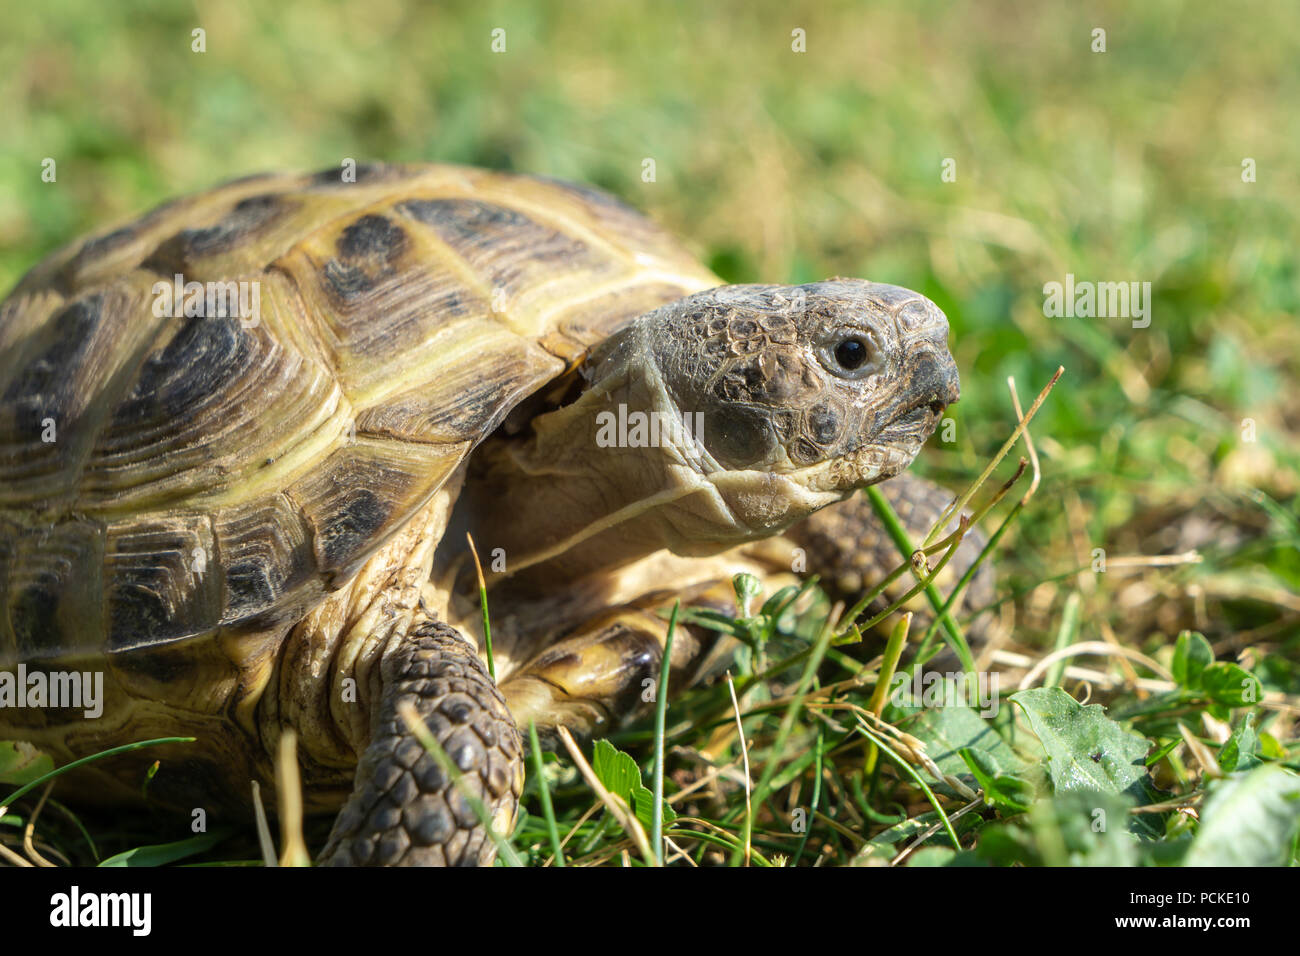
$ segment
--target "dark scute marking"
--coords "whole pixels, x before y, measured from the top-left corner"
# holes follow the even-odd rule
[[[364,295],[375,285],[374,280],[363,270],[355,266],[346,265],[334,258],[325,263],[324,274],[329,286],[329,290],[335,299],[346,303],[350,300]]]
[[[237,379],[253,357],[252,343],[234,318],[194,318],[182,320],[186,323],[161,352],[147,360],[131,393],[114,415],[114,426],[127,426],[164,418],[187,419],[195,409],[224,391],[228,382]]]
[[[640,217],[640,212],[622,200],[608,192],[588,185],[576,183],[561,179],[545,176],[531,176],[530,178],[570,193],[587,202],[614,209]]]
[[[251,558],[231,565],[226,569],[227,603],[227,615],[236,620],[248,611],[271,606],[284,590],[284,576],[279,568],[270,561]]]
[[[541,653],[529,666],[529,670],[540,670],[557,667],[575,667],[581,664],[581,658],[575,651],[553,648]]]
[[[224,525],[219,529],[220,547],[226,563],[223,623],[241,620],[284,601],[287,593],[301,585],[315,570],[315,559],[297,518],[274,511],[260,510],[239,521]]]
[[[177,639],[209,630],[220,617],[222,568],[216,559],[211,566],[195,567],[192,557],[199,548],[203,554],[215,554],[211,525],[206,516],[188,515],[115,526],[108,531],[105,560],[105,603],[111,647],[118,648]]]
[[[120,228],[108,234],[87,240],[67,267],[70,274],[76,273],[131,241],[136,235],[135,225]]]
[[[337,258],[332,258],[325,264],[324,273],[331,290],[337,300],[345,302],[364,295],[396,271],[394,265],[409,245],[409,239],[404,230],[390,219],[380,215],[368,214],[347,226],[336,241]]]
[[[166,646],[138,648],[124,652],[114,657],[114,664],[119,670],[164,684],[183,682],[194,674],[196,666],[195,659],[189,648],[173,645]]]
[[[59,592],[64,584],[54,574],[42,575],[43,579],[20,592],[11,602],[8,609],[16,641],[19,661],[56,657],[60,649],[61,635],[56,616],[59,605]]]
[[[390,260],[400,255],[409,241],[403,229],[383,215],[367,214],[346,227],[337,241],[336,246],[340,259],[349,260],[380,258]]]
[[[375,163],[364,163],[355,166],[355,182],[345,182],[342,178],[344,170],[342,166],[327,167],[312,175],[310,181],[312,185],[317,186],[346,188],[353,185],[361,185],[400,180],[412,174],[412,170],[399,164]]]
[[[156,588],[147,583],[141,584],[121,584],[114,588],[109,603],[109,649],[129,648],[147,639],[175,636],[169,633],[175,629],[173,615]]]
[[[246,198],[237,203],[225,217],[213,226],[197,229],[186,229],[162,241],[144,262],[143,266],[164,274],[182,273],[195,260],[228,251],[238,245],[242,240],[263,230],[285,212],[289,205],[282,197],[271,193]]]
[[[612,274],[620,269],[608,255],[592,248],[580,238],[567,234],[542,220],[536,221],[524,213],[509,207],[472,198],[410,199],[397,207],[398,212],[431,227],[443,241],[491,284],[513,294],[552,277],[554,272],[576,278],[575,273]]]
[[[98,645],[103,630],[100,582],[104,531],[97,523],[83,520],[39,521],[32,527],[0,520],[0,667],[13,649],[21,661],[66,654],[72,644],[79,649]]]
[[[135,223],[139,229],[148,229],[174,214],[191,205],[196,201],[197,195],[189,195],[174,198],[164,202],[151,210]]]
[[[532,224],[532,220],[516,210],[493,204],[471,199],[415,199],[401,203],[397,208],[401,213],[440,230],[447,229],[469,236],[482,229],[490,227],[518,228]]]
[[[359,488],[352,491],[329,516],[319,529],[320,548],[326,568],[337,568],[347,563],[371,544],[390,516],[391,507],[369,489]]]
[[[93,294],[74,301],[49,320],[40,334],[52,342],[44,351],[29,357],[25,362],[22,373],[11,382],[4,395],[4,400],[27,403],[43,399],[47,401],[59,395],[60,391],[73,376],[73,371],[91,342],[96,328],[102,317],[103,299],[102,294]],[[64,403],[55,400],[54,404],[61,407]]]

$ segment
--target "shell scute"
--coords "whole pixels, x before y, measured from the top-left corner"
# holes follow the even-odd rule
[[[285,492],[310,527],[316,567],[329,577],[331,587],[340,586],[374,550],[376,542],[382,542],[435,493],[467,449],[464,445],[429,445],[361,439],[339,448]]]
[[[496,311],[508,314],[535,308],[535,300],[562,301],[575,290],[574,285],[589,288],[631,272],[631,263],[612,249],[603,248],[507,206],[478,199],[463,198],[411,199],[399,205],[398,211],[428,227],[474,274],[483,277],[495,301]]]
[[[150,314],[139,317],[143,291],[128,284],[118,284],[85,294],[75,300],[59,303],[42,323],[4,351],[0,367],[0,508],[30,508],[52,510],[69,507],[75,498],[76,485],[107,410],[132,373],[157,324]]]
[[[288,216],[300,203],[277,194],[261,194],[238,200],[224,216],[212,225],[184,229],[161,242],[141,265],[164,276],[179,274],[193,277],[202,274],[207,261],[235,250],[266,232],[272,225]]]
[[[286,494],[280,493],[224,509],[213,515],[213,528],[225,578],[225,602],[221,617],[222,624],[240,621],[287,601],[289,595],[298,594],[299,603],[319,595],[325,589],[318,579],[310,532],[299,509]]]
[[[105,556],[105,616],[107,620],[109,651],[128,648],[147,642],[165,642],[210,630],[220,622],[223,606],[223,572],[216,559],[211,518],[201,514],[184,514],[143,520],[130,519],[108,526]]]
[[[102,594],[106,529],[101,522],[73,517],[51,526],[32,528],[0,517],[0,661],[52,659],[68,652],[69,635],[86,635],[93,640],[80,642],[83,649],[101,643],[105,633]]]
[[[240,495],[240,488],[272,483],[272,475],[262,475],[266,460],[291,460],[296,447],[326,440],[346,430],[348,410],[341,406],[333,376],[291,349],[286,349],[266,324],[246,328],[235,318],[173,319],[172,336],[142,364],[133,387],[110,413],[89,455],[79,490],[78,506],[90,512],[135,513],[184,504],[197,496],[207,499]]]

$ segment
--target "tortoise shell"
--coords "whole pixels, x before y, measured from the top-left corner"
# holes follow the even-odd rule
[[[0,306],[0,664],[119,651],[177,641],[232,625],[294,619],[350,578],[370,555],[421,508],[510,409],[582,360],[587,349],[631,318],[720,282],[664,231],[605,193],[556,181],[443,165],[357,167],[354,182],[335,169],[312,175],[259,175],[165,204],[137,221],[63,250],[34,267]]]

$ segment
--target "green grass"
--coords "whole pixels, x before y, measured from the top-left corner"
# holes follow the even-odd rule
[[[748,814],[735,720],[726,683],[673,697],[664,719],[664,795],[678,815],[663,833],[695,863],[729,863],[750,832],[754,862],[1174,862],[1253,843],[1234,828],[1287,817],[1284,766],[1297,766],[1296,708],[1300,693],[1300,273],[1300,110],[1294,43],[1300,12],[1287,2],[1011,5],[756,3],[735,7],[642,1],[607,7],[502,3],[224,4],[202,10],[160,0],[115,4],[56,1],[6,11],[0,61],[6,128],[0,147],[0,288],[77,233],[137,214],[160,200],[258,169],[335,166],[345,158],[469,162],[577,179],[610,189],[679,233],[727,280],[789,282],[852,274],[922,290],[947,312],[964,387],[953,441],[932,440],[914,467],[957,490],[969,484],[1015,426],[1006,377],[1026,401],[1063,365],[1067,371],[1030,428],[1041,460],[1041,487],[1020,507],[1023,483],[981,523],[990,532],[1014,512],[996,547],[1004,699],[1028,668],[1056,647],[1102,640],[1149,658],[1175,679],[1119,656],[1070,658],[1037,681],[1106,705],[1105,724],[1054,699],[1004,700],[983,743],[958,756],[941,746],[976,726],[887,705],[882,718],[926,743],[938,769],[985,797],[977,807],[867,716],[874,670],[833,642],[800,696],[804,662],[830,611],[823,603],[792,620],[749,620],[751,643],[733,669],[755,791]],[[1119,752],[1145,738],[1148,777],[1113,776],[1093,799],[1058,788],[1031,729],[1049,711],[1080,731],[1053,746],[1099,734]],[[556,827],[570,864],[641,859],[569,764],[546,757]],[[136,848],[165,842],[144,816],[91,817],[50,802],[38,821],[41,841],[80,862]],[[1137,330],[1124,320],[1045,317],[1042,286],[1070,273],[1083,280],[1152,282],[1152,325]],[[513,847],[534,864],[553,852],[533,772]],[[655,736],[649,721],[616,736],[651,781]],[[255,836],[238,834],[193,860],[259,860]],[[1221,669],[1239,664],[1258,684],[1261,700],[1235,704]],[[1223,765],[1266,764],[1215,778],[1184,730]],[[1186,671],[1203,645],[1183,632],[1203,634],[1218,671]],[[1131,559],[1194,551],[1200,562],[1144,565]],[[1084,824],[1098,809],[1127,821],[1098,833]],[[189,52],[193,27],[206,28],[208,53]],[[1090,52],[1093,28],[1107,29],[1107,53]],[[506,29],[507,52],[490,53],[491,30]],[[808,53],[790,51],[793,28],[806,29]],[[57,183],[40,181],[43,158],[57,160]],[[1242,182],[1242,159],[1255,160],[1256,182]],[[29,797],[9,812],[24,821],[35,808]],[[956,181],[941,181],[944,159],[956,160]],[[644,159],[655,160],[656,182],[642,181]],[[1077,666],[1101,674],[1084,687]],[[1295,842],[1273,841],[1294,862]]]

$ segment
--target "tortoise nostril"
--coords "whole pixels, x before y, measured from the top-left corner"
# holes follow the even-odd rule
[[[931,412],[936,418],[941,417],[946,407],[946,403],[936,400],[929,403],[929,408]]]

